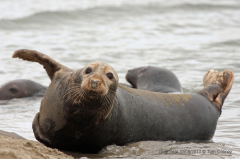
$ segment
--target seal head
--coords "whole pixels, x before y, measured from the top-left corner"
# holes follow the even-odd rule
[[[42,96],[45,94],[47,87],[43,86],[42,85],[30,80],[22,79],[18,79],[9,82],[0,87],[0,100],[7,100],[15,98],[20,98],[34,96],[34,95],[38,96]]]
[[[95,62],[88,65],[82,70],[80,72],[80,77],[82,77],[81,89],[88,93],[89,94],[101,95],[105,95],[107,94],[109,90],[116,90],[118,83],[118,77],[114,69],[109,65],[105,63],[101,62]],[[113,88],[109,89],[111,88],[109,87],[115,87]]]
[[[92,113],[96,111],[98,114],[97,119],[93,123],[98,124],[102,120],[106,119],[110,112],[112,108],[113,103],[115,99],[116,90],[118,85],[118,78],[117,74],[113,68],[109,65],[105,63],[97,61],[99,62],[94,62],[89,64],[82,69],[76,71],[71,74],[65,83],[67,83],[64,90],[65,90],[64,95],[62,96],[66,104],[70,107],[74,104],[76,104],[86,111],[91,111]]]

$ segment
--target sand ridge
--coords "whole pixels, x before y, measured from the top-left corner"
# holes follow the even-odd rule
[[[26,140],[21,139],[17,139],[13,137],[4,136],[0,135],[0,158],[3,159],[64,159],[73,159],[73,157],[67,155],[60,151],[56,149],[49,148],[42,144],[36,141]]]

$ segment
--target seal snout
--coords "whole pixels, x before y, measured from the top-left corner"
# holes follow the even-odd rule
[[[91,79],[91,84],[92,88],[96,89],[98,85],[98,84],[100,81],[95,79]]]
[[[85,80],[88,81],[84,84],[83,82],[83,90],[101,95],[105,94],[107,91],[106,92],[106,87],[104,81],[100,76],[96,75],[95,75],[91,77],[90,77],[87,79]]]

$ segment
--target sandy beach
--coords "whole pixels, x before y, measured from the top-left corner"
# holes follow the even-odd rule
[[[70,156],[65,154],[62,152],[56,149],[49,148],[42,144],[36,141],[27,140],[23,139],[19,139],[16,137],[12,137],[1,135],[0,136],[0,158],[3,159],[64,159],[72,159],[74,158]]]

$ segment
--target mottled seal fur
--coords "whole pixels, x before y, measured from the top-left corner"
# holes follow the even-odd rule
[[[171,71],[165,68],[152,66],[142,66],[144,67],[140,67],[129,70],[126,75],[126,80],[133,86],[131,87],[144,90],[155,91],[153,92],[172,93],[181,93],[182,91],[181,85],[176,75]]]
[[[169,94],[129,88],[119,84],[117,74],[113,68],[107,64],[102,62],[94,62],[76,71],[70,69],[58,63],[46,55],[32,50],[18,50],[13,55],[14,58],[18,57],[24,60],[38,62],[43,65],[51,81],[51,83],[44,97],[41,102],[40,111],[36,115],[33,122],[33,129],[36,139],[49,147],[81,152],[86,153],[96,153],[104,147],[111,144],[122,145],[132,142],[147,140],[174,140],[178,141],[199,140],[211,140],[215,132],[218,119],[221,113],[222,105],[232,86],[234,77],[233,72],[229,70],[218,72],[211,70],[204,77],[204,88],[197,93],[187,94]]]
[[[46,91],[47,87],[44,86],[40,84],[30,80],[24,79],[19,79],[8,82],[0,87],[0,100],[7,100],[15,98],[20,98],[34,96],[44,96],[44,95]]]

